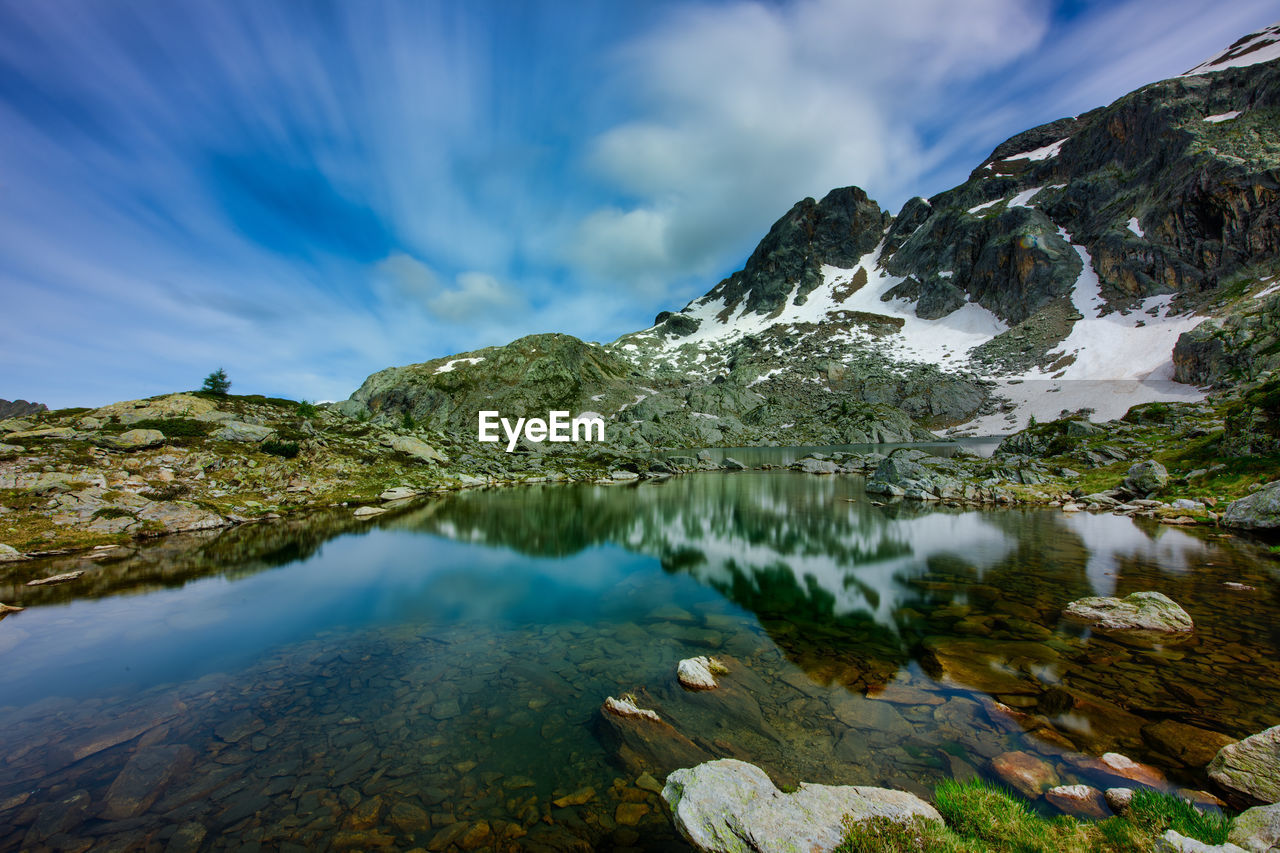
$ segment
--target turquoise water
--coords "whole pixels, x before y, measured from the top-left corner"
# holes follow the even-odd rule
[[[28,607],[0,623],[0,850],[166,849],[681,849],[649,780],[670,770],[600,716],[603,699],[631,691],[690,740],[702,756],[737,756],[760,764],[778,781],[888,785],[925,793],[941,778],[991,776],[991,759],[1007,751],[1026,750],[1051,766],[1063,782],[1103,782],[1082,758],[1114,750],[1162,769],[1173,785],[1206,786],[1202,772],[1152,734],[1152,726],[1170,719],[1238,737],[1280,722],[1280,594],[1275,559],[1248,541],[1110,516],[1069,515],[1050,510],[965,510],[867,502],[859,479],[776,471],[703,474],[632,486],[551,486],[461,493],[427,501],[364,523],[342,513],[156,543],[91,559],[21,565],[0,581],[0,601]],[[1164,649],[1128,648],[1062,623],[1058,613],[1074,597],[1160,589],[1188,609],[1198,625],[1193,642]],[[714,694],[687,694],[673,679],[679,659],[708,653],[724,660],[731,674]],[[80,567],[86,576],[60,587],[27,588],[24,580]]]

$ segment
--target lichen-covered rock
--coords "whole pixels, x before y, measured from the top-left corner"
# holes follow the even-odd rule
[[[1208,775],[1219,785],[1227,790],[1264,803],[1280,803],[1280,726],[1276,726],[1222,748],[1208,766]]]
[[[1090,597],[1077,600],[1069,604],[1062,614],[1069,620],[1084,624],[1101,633],[1113,635],[1118,639],[1157,640],[1186,639],[1194,630],[1194,623],[1186,611],[1162,593],[1150,591],[1131,593],[1124,598],[1106,597]]]
[[[218,440],[244,442],[248,443],[261,442],[269,438],[275,434],[275,430],[269,427],[235,421],[224,421],[219,429],[212,433],[212,438]]]
[[[105,447],[122,450],[136,450],[156,446],[163,443],[165,439],[164,434],[158,430],[150,429],[132,429],[119,434],[105,434],[95,438],[95,443]]]
[[[1162,853],[1248,853],[1245,850],[1230,842],[1219,845],[1211,845],[1180,834],[1173,829],[1169,829],[1157,840],[1156,849]]]
[[[856,822],[878,817],[905,822],[917,818],[941,823],[941,817],[931,805],[910,793],[874,787],[803,784],[792,794],[780,792],[764,771],[748,763],[732,759],[721,759],[671,773],[662,792],[678,831],[699,850],[711,853],[781,853],[830,851],[840,844],[845,834],[843,823],[846,816]]]
[[[1229,841],[1253,853],[1274,853],[1280,849],[1280,803],[1249,808],[1236,817],[1228,837]]]
[[[1245,529],[1268,530],[1280,529],[1280,481],[1272,483],[1256,492],[1229,504],[1222,517],[1222,523],[1227,526]]]

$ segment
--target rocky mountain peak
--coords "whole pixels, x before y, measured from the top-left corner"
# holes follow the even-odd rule
[[[722,299],[727,312],[737,311],[743,302],[748,313],[769,314],[777,311],[794,291],[797,304],[803,304],[806,295],[822,283],[821,265],[850,266],[878,244],[892,218],[858,186],[833,189],[820,202],[808,197],[797,203],[774,224],[749,258],[744,269],[721,281],[703,300]]]

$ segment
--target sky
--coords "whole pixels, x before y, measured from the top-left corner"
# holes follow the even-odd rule
[[[1031,126],[1101,106],[1146,83],[1179,74],[1278,17],[1274,1],[1032,0],[772,0],[768,2],[317,0],[0,0],[0,397],[86,407],[196,387],[214,368],[225,367],[235,391],[313,400],[343,400],[373,371],[553,331],[604,342],[649,325],[658,310],[680,308],[740,266],[771,224],[800,199],[855,183],[893,213],[912,195],[932,195],[961,182],[1000,141]]]

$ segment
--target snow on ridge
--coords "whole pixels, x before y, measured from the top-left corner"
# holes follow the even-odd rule
[[[969,209],[968,210],[968,214],[974,214],[991,207],[999,203],[1005,199],[1002,198],[998,198],[991,201],[983,203]]]
[[[1031,207],[1030,201],[1043,190],[1044,186],[1038,186],[1020,192],[1010,200],[1008,207]]]
[[[455,369],[455,365],[459,363],[464,363],[473,365],[485,361],[484,357],[464,358],[456,358],[452,359],[436,369],[433,374],[439,374],[451,372]]]
[[[1218,55],[1178,76],[1187,77],[1211,73],[1231,68],[1245,67],[1274,60],[1280,58],[1280,23],[1276,23],[1246,37],[1240,43],[1229,48]]]
[[[1127,226],[1130,231],[1140,238],[1145,238],[1145,234],[1141,226],[1137,217],[1133,217],[1128,220]]]
[[[1240,111],[1231,111],[1229,112],[1205,117],[1202,121],[1209,123],[1220,123],[1238,118],[1243,113]]]
[[[1006,162],[1018,160],[1041,161],[1058,156],[1063,145],[1071,137],[1067,137],[1045,146],[1029,151],[1002,158],[1001,162]]]

